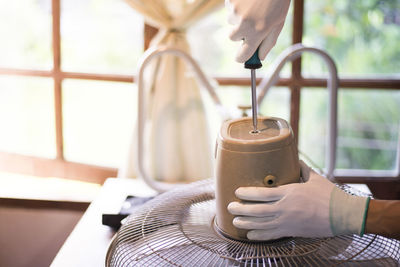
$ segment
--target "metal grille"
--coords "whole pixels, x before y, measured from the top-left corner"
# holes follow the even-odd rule
[[[331,238],[286,238],[271,242],[245,242],[228,239],[214,230],[215,205],[213,180],[206,180],[181,187],[163,194],[159,196],[140,207],[124,221],[123,225],[114,238],[107,253],[106,266],[113,266],[399,266],[400,258],[400,241],[375,235],[365,235],[361,237],[354,235],[339,236]],[[348,192],[356,194],[352,188],[341,186]]]

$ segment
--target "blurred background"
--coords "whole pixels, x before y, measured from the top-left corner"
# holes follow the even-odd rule
[[[26,198],[35,187],[28,187],[26,177],[54,182],[40,185],[41,190],[56,191],[58,195],[65,195],[82,190],[79,197],[71,197],[83,205],[72,209],[74,213],[59,242],[63,241],[107,177],[116,177],[118,169],[124,162],[136,121],[137,109],[137,90],[135,79],[139,59],[157,30],[145,23],[143,17],[122,0],[26,0],[12,1],[0,0],[0,189],[1,197]],[[290,45],[298,42],[325,50],[337,64],[340,80],[338,126],[337,169],[344,170],[342,177],[345,182],[367,183],[372,191],[384,196],[399,197],[398,183],[386,183],[384,187],[378,182],[385,181],[384,173],[395,172],[400,123],[400,2],[396,0],[293,0],[285,25],[276,45],[266,59],[257,77],[262,77],[277,56]],[[298,139],[299,149],[320,167],[324,167],[327,109],[326,70],[321,60],[311,55],[304,55],[301,60],[286,66],[277,85],[268,94],[260,109],[260,114],[280,117],[289,120]],[[218,82],[218,94],[225,106],[235,108],[239,105],[250,105],[249,72],[234,60],[238,45],[227,38],[231,29],[226,20],[226,12],[222,7],[186,30],[192,54],[207,74]],[[60,178],[77,182],[72,189],[61,182]],[[351,174],[355,171],[364,170],[364,180]],[[218,123],[213,123],[210,131],[215,133],[219,127]],[[212,104],[206,99],[206,106]]]
[[[54,60],[52,23],[54,19],[50,0],[25,0],[21,1],[0,1],[0,126],[0,151],[14,154],[51,159],[61,158],[67,161],[116,169],[121,164],[135,120],[136,106],[136,85],[129,80],[135,74],[138,61],[144,49],[144,19],[123,1],[100,0],[60,1],[60,27],[58,59]],[[304,5],[301,40],[304,44],[326,50],[337,63],[340,78],[356,81],[343,82],[339,95],[339,113],[338,168],[386,170],[394,167],[400,115],[400,93],[399,88],[400,48],[398,44],[400,33],[400,3],[396,0],[382,1],[378,0],[349,2],[344,0],[327,1],[305,0]],[[238,85],[234,85],[234,79],[218,87],[218,93],[226,106],[235,107],[240,104],[250,104],[250,91],[238,77],[247,78],[248,72],[234,60],[237,44],[228,39],[230,28],[227,24],[225,9],[220,9],[190,28],[188,34],[193,56],[210,77],[236,78]],[[324,162],[324,140],[326,124],[326,91],[324,87],[303,82],[301,86],[299,133],[299,148],[322,167]],[[261,114],[281,117],[290,121],[291,87],[279,86],[271,91],[260,109]],[[294,29],[298,28],[293,22],[293,3],[284,28],[276,46],[265,61],[259,77],[279,54],[293,42]],[[311,55],[304,55],[301,65],[301,73],[304,78],[324,77],[325,69],[321,61]],[[283,77],[290,77],[294,71],[289,64],[283,71]],[[57,151],[57,126],[61,131],[58,143],[64,150]],[[61,120],[56,120],[56,112],[61,112]],[[59,95],[55,99],[55,89]]]

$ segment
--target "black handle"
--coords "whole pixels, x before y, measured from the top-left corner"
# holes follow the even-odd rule
[[[258,69],[262,67],[262,64],[259,58],[258,53],[259,49],[257,47],[257,49],[250,59],[249,59],[244,63],[244,67],[248,69]]]

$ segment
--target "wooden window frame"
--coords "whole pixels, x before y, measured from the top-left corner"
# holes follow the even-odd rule
[[[134,83],[134,77],[130,75],[98,74],[92,73],[65,72],[61,70],[60,27],[60,0],[52,0],[52,35],[53,57],[53,70],[47,71],[24,69],[0,68],[0,75],[15,75],[33,77],[45,77],[52,78],[54,82],[55,119],[57,155],[55,159],[47,159],[2,152],[0,152],[0,170],[16,172],[45,177],[54,176],[93,182],[102,184],[107,177],[116,177],[117,169],[65,161],[63,154],[62,101],[62,80],[67,79],[77,79]],[[301,57],[292,63],[291,78],[279,78],[277,86],[289,87],[290,93],[290,122],[297,140],[299,131],[301,89],[305,87],[312,88],[326,87],[327,80],[323,78],[304,78],[302,74]],[[400,90],[400,79],[386,78],[367,79],[361,78],[345,78],[340,80],[340,90],[360,88],[364,90]],[[304,0],[294,0],[292,36],[292,44],[301,43],[303,35],[304,15]],[[220,86],[250,86],[250,79],[246,78],[214,77]],[[157,29],[144,24],[144,48],[148,47],[151,39],[157,33]],[[365,182],[365,180],[349,176],[340,176],[339,180],[347,182]],[[382,177],[377,177],[388,183],[399,183]]]

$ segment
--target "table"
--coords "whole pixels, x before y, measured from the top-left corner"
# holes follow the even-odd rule
[[[149,187],[140,179],[108,178],[102,187],[98,196],[90,205],[57,254],[51,265],[53,267],[77,267],[104,266],[106,253],[112,238],[115,233],[110,227],[102,225],[102,213],[118,213],[127,195],[132,195],[142,197],[153,196],[158,193]]]

